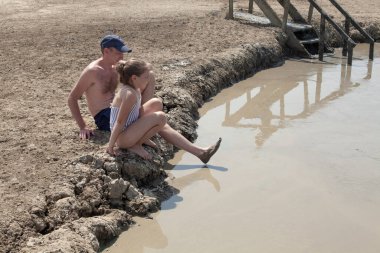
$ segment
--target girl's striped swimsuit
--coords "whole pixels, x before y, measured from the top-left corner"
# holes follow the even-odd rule
[[[126,87],[125,89],[131,90],[132,92],[136,94],[137,98],[137,100],[135,104],[134,104],[130,113],[126,121],[124,129],[126,129],[126,128],[137,120],[139,116],[139,112],[141,105],[141,94],[138,92],[132,89],[133,88]],[[111,106],[110,124],[110,128],[112,132],[114,126],[117,119],[120,108]]]

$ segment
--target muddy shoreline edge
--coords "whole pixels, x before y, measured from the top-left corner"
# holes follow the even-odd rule
[[[11,227],[14,236],[9,238],[10,248],[15,249],[23,246],[20,252],[84,252],[97,252],[101,246],[117,236],[132,223],[132,215],[146,216],[158,210],[161,202],[178,191],[165,183],[166,173],[163,169],[166,162],[173,156],[176,151],[172,146],[157,138],[155,141],[158,145],[161,152],[149,149],[154,156],[153,161],[144,161],[132,154],[126,153],[119,157],[113,158],[103,153],[94,153],[83,156],[67,164],[73,175],[65,182],[61,182],[50,186],[45,196],[37,196],[35,204],[29,211],[31,219],[26,229],[34,230],[37,236],[31,238],[26,242],[21,242],[17,240],[21,228]],[[253,75],[258,71],[280,65],[284,62],[286,55],[285,36],[279,32],[277,42],[269,46],[261,43],[249,44],[223,52],[204,62],[196,65],[179,78],[175,83],[165,85],[155,93],[163,100],[165,109],[168,114],[168,122],[176,129],[193,142],[197,137],[196,131],[198,115],[198,110],[207,100],[216,95],[219,91]],[[379,40],[379,24],[368,26],[377,28],[372,30],[366,29]],[[339,46],[341,42],[332,32],[329,38],[332,45]],[[361,36],[353,36],[357,41],[361,41]],[[105,134],[101,138],[107,139],[109,135]]]

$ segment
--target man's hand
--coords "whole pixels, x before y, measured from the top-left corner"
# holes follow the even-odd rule
[[[80,139],[83,140],[89,139],[91,136],[92,135],[94,134],[92,130],[85,128],[83,129],[81,129],[79,135]]]

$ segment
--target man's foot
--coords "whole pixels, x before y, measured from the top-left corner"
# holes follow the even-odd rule
[[[127,149],[130,151],[138,155],[144,159],[149,160],[153,159],[152,158],[152,155],[147,152],[141,145],[137,145],[133,146]]]
[[[217,151],[219,147],[222,140],[220,137],[216,144],[215,144],[211,146],[202,154],[197,157],[202,161],[202,162],[206,164],[210,159]]]
[[[143,143],[143,144],[147,145],[153,148],[157,149],[157,147],[156,143],[149,139],[147,140]]]

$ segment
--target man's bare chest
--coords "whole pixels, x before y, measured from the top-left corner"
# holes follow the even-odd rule
[[[102,92],[103,93],[114,92],[116,89],[118,81],[117,80],[118,75],[114,72],[104,72],[106,71],[98,73],[96,82],[98,87]]]

